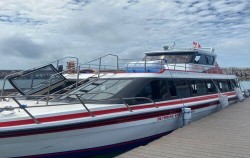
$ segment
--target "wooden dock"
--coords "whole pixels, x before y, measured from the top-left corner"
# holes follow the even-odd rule
[[[118,156],[120,158],[212,158],[250,158],[250,97],[242,102],[239,102],[228,107],[216,113],[202,119],[182,128],[176,130],[170,134],[152,142],[145,146],[142,146]]]

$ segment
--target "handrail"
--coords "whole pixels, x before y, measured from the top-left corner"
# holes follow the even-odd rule
[[[37,124],[41,123],[26,109],[26,105],[22,105],[20,102],[19,103],[15,97],[10,97],[19,105],[20,109],[24,110],[26,114],[27,114],[33,119],[36,124]]]
[[[50,95],[50,96],[60,92],[61,91],[65,90],[66,88],[70,88],[74,86],[75,85],[76,85],[76,83],[71,85],[69,85],[69,86],[59,90],[51,94]],[[77,81],[78,84],[87,80],[90,78],[94,77],[96,74],[93,75],[85,79],[81,80],[78,82]],[[48,98],[48,95],[45,95],[47,96],[40,98],[37,102],[38,105],[39,101],[44,100],[42,99]],[[76,88],[77,88],[78,87],[76,87]],[[73,89],[72,88],[72,90],[73,90]],[[55,99],[55,98],[54,97],[54,99]]]
[[[76,87],[78,86],[77,84],[79,80],[80,67],[83,65],[85,65],[91,63],[91,62],[99,60],[98,76],[99,79],[100,76],[101,62],[103,58],[104,58],[108,56],[112,56],[116,57],[117,61],[117,72],[119,69],[119,57],[117,55],[113,54],[109,54],[105,55],[101,57],[90,61],[80,65],[79,66],[77,62],[77,74]],[[68,69],[64,71],[60,72],[56,74],[51,75],[50,77],[48,90],[47,95],[47,101],[48,103],[51,88],[52,80],[55,76],[63,73],[69,70],[70,70],[74,69],[73,70],[76,68],[70,68],[72,69]]]
[[[93,60],[86,63],[85,64],[85,65],[95,61],[99,60],[98,74],[98,78],[99,78],[101,66],[102,59],[108,56],[112,56],[116,57],[117,61],[117,71],[119,71],[119,59],[118,55],[112,54],[108,54],[106,55],[105,55],[96,59]]]
[[[79,62],[77,57],[70,56],[66,56],[68,57],[61,58],[50,62],[39,66],[36,66],[36,67],[21,71],[10,74],[4,77],[4,80],[1,93],[1,96],[3,96],[3,94],[5,87],[6,80],[10,77],[17,75],[20,75],[26,71],[30,71],[35,70],[42,67],[47,65],[50,64],[57,62],[57,69],[58,67],[59,61],[61,61],[68,58],[72,58],[76,59],[77,63],[77,67],[78,66],[78,62]]]
[[[211,66],[202,65],[191,63],[180,63],[176,64],[178,63],[169,64],[167,63],[168,66],[172,66],[174,67],[173,69],[169,68],[169,70],[179,70],[175,68],[184,68],[185,71],[189,71],[186,69],[190,68],[196,70],[203,71],[201,72],[197,72],[199,73],[203,73],[208,70],[212,68],[216,68],[211,65]],[[189,64],[194,66],[198,66],[194,69],[192,66],[188,66]],[[185,66],[179,65],[177,64],[182,64]]]
[[[196,72],[201,73],[205,73],[203,72],[210,70],[208,69],[217,68],[213,66],[215,65],[205,65],[193,63],[185,63],[187,62],[181,63],[169,63],[167,62],[165,63],[161,61],[165,61],[164,59],[154,59],[156,60],[160,60],[161,62],[161,66],[162,68],[166,70],[163,65],[167,65],[169,71],[170,70],[179,70],[176,68],[183,68],[183,71],[188,71],[188,67],[189,68],[193,70],[199,70]],[[144,65],[145,73],[147,68],[147,66],[146,65],[148,61],[146,60],[144,60]],[[223,71],[223,69],[219,68],[219,69]],[[136,63],[137,63],[141,61],[137,61]],[[151,61],[150,59],[149,61]],[[169,67],[170,65],[170,69]],[[158,69],[157,67],[156,69]],[[172,67],[174,68],[171,68]]]
[[[16,104],[18,104],[19,107],[10,107],[0,108],[0,112],[1,112],[5,109],[6,111],[6,109],[13,110],[19,108],[23,109],[34,121],[35,123],[39,124],[40,122],[27,110],[28,106],[26,105],[22,105],[16,98],[18,97],[12,96],[0,96],[0,98],[9,98],[13,99]],[[95,117],[94,116],[93,114],[85,104],[81,98],[80,97],[79,98],[80,94],[68,94],[68,96],[73,95],[77,96],[76,97],[80,102],[86,110],[87,111],[88,111],[91,117]],[[132,112],[131,108],[129,106],[122,98],[115,94],[107,92],[102,92],[100,93],[105,93],[110,94],[114,96],[123,102],[123,104],[127,107],[130,112]],[[58,104],[54,105],[46,105],[49,106],[61,106],[66,104],[64,104],[60,105],[62,104],[57,105]],[[42,107],[45,107],[43,106],[34,106],[30,107],[29,108]],[[34,96],[45,96],[43,95],[31,95]],[[54,95],[57,96],[66,96],[64,95]],[[91,94],[95,94],[97,93],[93,93]],[[90,94],[92,93],[87,93]],[[98,94],[100,94],[99,92]]]
[[[125,105],[128,109],[128,110],[132,112],[132,110],[128,104],[123,100],[124,99],[119,96],[113,93],[107,92],[100,92],[98,93],[86,93],[89,94],[97,94],[97,95],[102,93],[109,94],[110,94],[117,98],[123,102],[124,105],[125,103]],[[85,101],[91,101],[91,99],[87,100]],[[83,93],[81,96],[84,95]],[[107,100],[106,98],[105,100]],[[78,96],[79,96],[79,95],[78,94]]]
[[[128,98],[123,98],[121,99],[127,100],[140,99],[148,100],[149,101],[153,103],[156,108],[158,108],[158,107],[155,102],[151,99],[146,97],[132,97]]]

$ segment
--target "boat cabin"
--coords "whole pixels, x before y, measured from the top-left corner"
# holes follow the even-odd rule
[[[166,69],[176,70],[187,71],[201,72],[205,72],[212,68],[216,67],[216,56],[213,52],[213,51],[212,47],[210,52],[199,49],[177,50],[173,50],[157,51],[145,53],[145,54],[144,58],[140,61],[134,61],[127,64],[126,67],[127,72],[160,72]]]
[[[180,51],[176,50],[174,51],[169,51],[157,52],[153,52],[145,53],[145,58],[144,56],[143,60],[150,61],[159,60],[163,60],[168,63],[173,64],[192,64],[207,65],[212,66],[215,64],[215,60],[216,56],[214,53],[210,53],[203,51],[198,50],[194,50]]]
[[[116,104],[126,103],[130,105],[134,105],[138,104],[154,102],[164,101],[176,99],[187,98],[199,96],[208,95],[219,93],[223,93],[233,91],[237,84],[234,79],[208,79],[188,78],[184,79],[176,78],[151,78],[146,77],[142,78],[104,78],[80,87],[70,93],[79,95],[80,97],[85,103]],[[63,101],[71,101],[75,98],[76,101],[77,99],[75,95],[70,95]]]

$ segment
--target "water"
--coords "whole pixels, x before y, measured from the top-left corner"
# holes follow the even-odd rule
[[[7,81],[9,80],[6,80],[5,87],[5,89],[13,89],[12,85]],[[4,82],[4,80],[2,79],[0,79],[0,88],[1,90]]]
[[[242,87],[246,89],[250,89],[250,81],[241,81]]]

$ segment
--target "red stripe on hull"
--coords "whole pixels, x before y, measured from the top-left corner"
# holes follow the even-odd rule
[[[29,129],[25,130],[26,129],[13,131],[4,132],[0,132],[0,138],[4,138],[13,137],[23,136],[39,134],[44,134],[57,132],[61,132],[73,130],[81,129],[98,127],[103,126],[129,122],[142,120],[152,118],[156,118],[160,116],[163,116],[173,114],[180,114],[182,110],[179,108],[180,109],[175,109],[148,113],[133,115],[118,117],[102,120],[95,121],[89,122],[79,123],[66,125],[56,126],[44,128]],[[205,103],[207,104],[202,104],[192,107],[192,110],[194,110],[206,107],[217,105],[219,104],[219,101],[213,101],[215,102]],[[235,98],[230,99],[235,101]]]
[[[189,98],[185,98],[181,100],[170,101],[163,103],[156,103],[156,106],[162,107],[167,106],[173,106],[173,105],[189,103],[193,102],[202,101],[210,99],[214,99],[218,98],[218,94],[213,94],[213,95],[197,97]],[[65,115],[54,116],[42,118],[37,118],[40,123],[44,123],[51,122],[67,120],[74,119],[82,118],[86,117],[90,117],[90,114],[86,112],[82,112],[84,113],[69,114]],[[30,119],[26,119],[28,120],[21,120],[5,122],[0,122],[0,127],[4,127],[15,126],[25,125],[34,124],[34,120]],[[112,109],[97,111],[93,111],[94,116],[109,114],[123,112],[125,112],[129,110],[125,107],[123,108]],[[137,110],[152,108],[155,108],[155,105],[153,104],[149,105],[133,106],[131,106],[132,111]],[[229,96],[234,95],[235,95],[235,92],[226,92],[228,93],[224,93]]]

